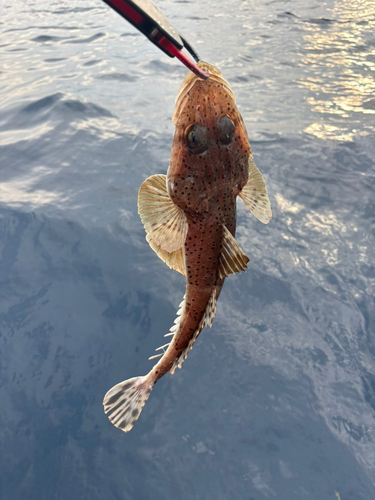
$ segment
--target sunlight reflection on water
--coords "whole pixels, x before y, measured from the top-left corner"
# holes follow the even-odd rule
[[[308,77],[300,82],[317,95],[306,99],[313,111],[322,115],[320,119],[307,127],[304,131],[322,139],[327,138],[342,141],[351,141],[356,135],[365,136],[373,132],[373,117],[366,121],[364,115],[375,115],[375,49],[372,44],[367,44],[367,39],[372,36],[375,30],[375,1],[344,0],[336,3],[331,10],[331,19],[317,23],[306,24],[305,28],[308,33],[304,37],[307,43],[302,61],[314,71],[314,77]],[[338,115],[346,120],[341,120],[339,125],[335,119],[334,115]],[[359,120],[364,120],[363,127],[356,126]]]

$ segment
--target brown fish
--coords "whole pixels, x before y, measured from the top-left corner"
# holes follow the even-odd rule
[[[200,332],[206,326],[211,326],[216,310],[216,303],[222,288],[224,280],[228,275],[245,269],[249,260],[235,240],[236,218],[236,196],[240,196],[252,214],[263,223],[268,223],[272,215],[264,179],[253,161],[245,125],[235,103],[234,95],[218,69],[201,61],[199,66],[209,72],[210,77],[203,81],[190,72],[184,80],[177,97],[173,121],[176,126],[172,147],[170,164],[167,175],[155,175],[145,180],[140,189],[138,199],[138,210],[147,234],[146,238],[151,247],[166,264],[186,276],[186,292],[174,325],[166,336],[172,336],[172,341],[156,350],[162,350],[161,358],[147,375],[126,380],[116,385],[105,395],[103,403],[105,413],[110,413],[109,419],[117,427],[126,432],[130,431],[136,421],[156,382],[169,371],[173,374],[182,365]]]

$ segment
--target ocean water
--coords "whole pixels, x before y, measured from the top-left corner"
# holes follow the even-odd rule
[[[156,386],[133,430],[126,435],[111,425],[102,410],[104,392],[123,379],[147,373],[153,363],[148,360],[172,324],[184,291],[184,278],[166,267],[148,247],[137,211],[137,190],[148,175],[166,173],[174,129],[171,119],[178,88],[187,70],[175,59],[168,58],[100,0],[14,2],[2,0],[0,11],[0,500],[173,500],[304,500],[370,500],[375,498],[375,140],[375,0],[245,0],[157,1],[158,6],[207,61],[218,66],[231,85],[248,129],[254,159],[266,179],[274,216],[268,227],[261,225],[239,203],[237,239],[250,258],[249,272],[227,278],[212,328],[203,331],[183,367],[174,376],[166,375]]]

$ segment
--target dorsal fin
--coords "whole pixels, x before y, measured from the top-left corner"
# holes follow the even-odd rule
[[[186,274],[184,252],[184,246],[173,252],[169,252],[162,249],[160,245],[159,245],[153,240],[151,238],[149,234],[147,234],[146,239],[150,246],[155,252],[161,260],[167,264],[170,268],[175,270],[179,272],[185,276]]]
[[[272,212],[264,179],[251,157],[249,160],[249,171],[248,182],[241,191],[239,195],[252,214],[261,222],[265,224],[268,224],[272,217]]]
[[[232,273],[243,271],[247,268],[247,264],[250,260],[245,254],[242,250],[233,236],[224,224],[223,229],[223,239],[219,270],[219,275],[221,279],[226,277]]]
[[[139,191],[138,198],[138,211],[144,226],[146,232],[154,242],[164,250],[168,252],[174,252],[183,246],[185,241],[188,228],[186,217],[183,211],[173,203],[167,192],[166,185],[166,176],[159,174],[150,177],[143,182]]]
[[[188,345],[178,358],[174,362],[170,370],[170,374],[174,374],[175,370],[182,367],[183,363],[187,357],[189,352],[192,348],[194,343],[202,330],[206,326],[211,327],[213,319],[216,313],[216,300],[217,302],[216,293],[216,287],[211,296],[207,305],[203,316],[201,320],[197,329],[190,340]],[[184,300],[179,311],[183,312],[182,311],[185,301],[185,297]],[[179,323],[179,317],[178,320]]]
[[[170,328],[169,333],[163,336],[165,337],[174,336],[179,326],[183,309],[184,307],[186,294],[185,294],[177,312],[177,316],[174,322],[174,325]],[[155,351],[162,350],[163,350],[163,352],[157,355],[150,357],[149,360],[155,359],[156,358],[165,354],[165,347],[169,346],[171,342],[168,343],[156,349]]]

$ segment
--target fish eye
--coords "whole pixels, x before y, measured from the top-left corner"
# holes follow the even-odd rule
[[[207,132],[207,128],[194,124],[187,129],[186,136],[187,147],[191,153],[196,154],[200,154],[206,151],[208,145]]]
[[[217,125],[218,129],[219,140],[222,145],[228,145],[233,141],[234,137],[235,127],[234,123],[227,115],[223,115],[219,120]]]

